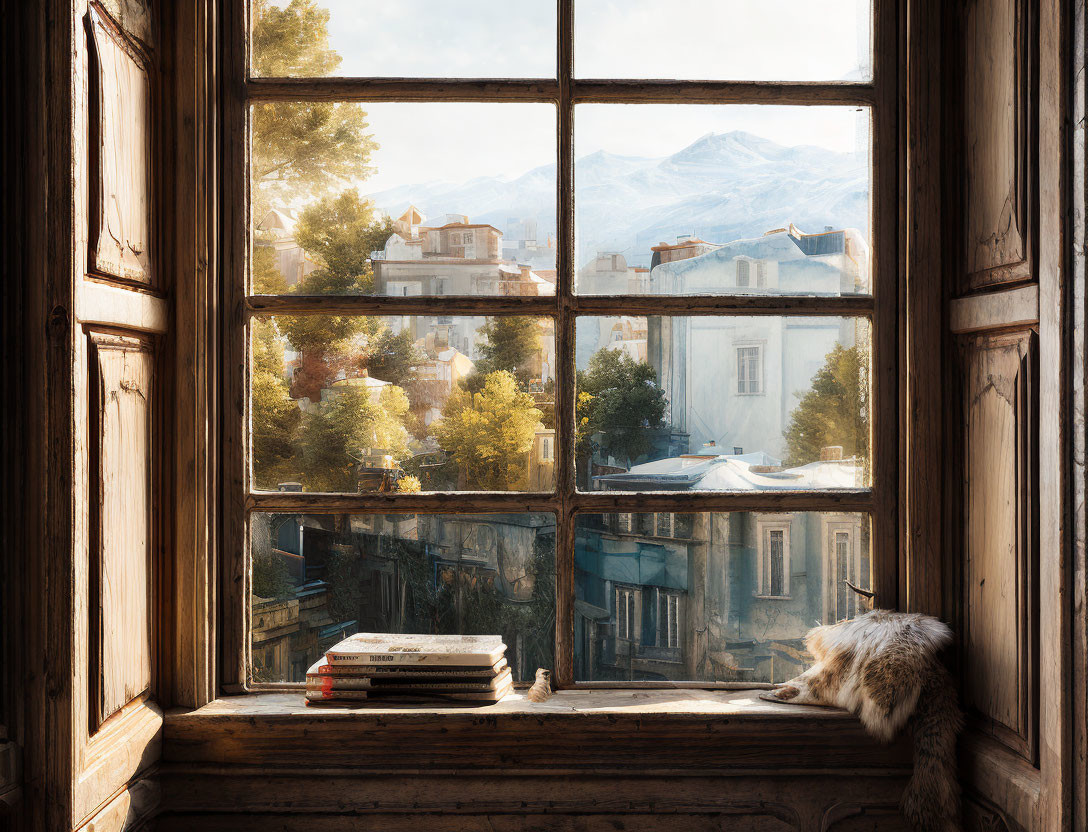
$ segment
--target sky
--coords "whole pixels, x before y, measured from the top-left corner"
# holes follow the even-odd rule
[[[779,0],[773,4],[762,0],[576,0],[576,74],[582,77],[652,77],[784,80],[856,79],[869,47],[868,0]],[[360,76],[549,77],[555,70],[555,0],[456,0],[417,0],[409,6],[371,0],[321,0],[330,13],[330,44],[344,58],[337,75]],[[375,192],[400,185],[434,181],[463,182],[481,176],[515,177],[535,167],[555,161],[555,109],[549,104],[381,104],[363,104],[379,147],[370,160],[377,173],[361,185],[364,192]],[[812,144],[847,153],[855,149],[859,116],[853,108],[644,105],[580,105],[575,112],[576,158],[602,149],[621,155],[661,157],[675,152],[709,132],[748,131],[785,145]]]

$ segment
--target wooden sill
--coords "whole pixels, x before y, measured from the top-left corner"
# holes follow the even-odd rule
[[[300,693],[264,692],[219,699],[198,710],[169,712],[165,718],[163,758],[168,763],[287,767],[303,765],[371,771],[458,771],[547,772],[570,771],[664,772],[771,771],[781,773],[821,770],[902,772],[910,768],[910,746],[903,740],[881,747],[866,735],[855,717],[837,709],[770,703],[758,698],[759,691],[659,690],[568,690],[557,693],[544,703],[531,703],[522,692],[510,694],[501,703],[480,707],[399,706],[340,708],[306,706]]]

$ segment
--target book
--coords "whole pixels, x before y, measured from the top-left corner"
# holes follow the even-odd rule
[[[499,636],[480,636],[358,633],[348,637],[326,652],[328,665],[403,666],[455,666],[490,667],[503,657],[506,647]]]
[[[368,677],[340,678],[327,675],[307,678],[306,687],[307,691],[320,691],[324,693],[349,691],[368,690],[377,693],[417,693],[432,692],[441,693],[484,692],[497,690],[512,684],[511,670],[507,668],[494,678],[489,680],[450,680],[406,681],[398,679],[373,679]]]
[[[491,704],[499,701],[513,689],[513,684],[508,684],[494,691],[470,692],[437,692],[397,694],[367,690],[326,691],[306,689],[305,695],[307,704],[349,704],[364,701],[373,703],[430,702],[450,701],[457,702],[476,702]]]
[[[330,664],[324,655],[307,670],[307,678],[329,676],[341,678],[368,677],[378,679],[441,679],[450,678],[473,679],[489,679],[498,675],[507,665],[505,657],[501,658],[491,666],[478,666],[406,665],[366,665]]]

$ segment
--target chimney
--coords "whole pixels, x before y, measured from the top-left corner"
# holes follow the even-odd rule
[[[825,446],[821,448],[820,459],[822,461],[841,461],[843,458],[843,446]]]

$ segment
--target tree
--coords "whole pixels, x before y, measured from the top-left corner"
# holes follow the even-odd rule
[[[299,446],[302,481],[312,491],[355,491],[357,486],[356,468],[366,449],[382,449],[398,460],[408,457],[408,435],[401,421],[408,410],[408,400],[403,390],[391,385],[383,388],[378,401],[374,402],[366,389],[348,385],[338,389],[335,393],[304,416],[301,428]]]
[[[492,372],[504,371],[514,374],[523,390],[534,373],[533,360],[540,352],[540,328],[536,318],[522,316],[497,316],[489,320],[479,331],[488,340],[479,346],[480,359],[476,363],[474,371],[463,382],[464,388],[474,393],[482,389],[485,377]]]
[[[257,486],[264,488],[274,488],[286,478],[293,478],[297,431],[301,416],[297,403],[291,398],[287,382],[283,376],[284,352],[271,322],[255,318],[252,322],[253,371],[251,377],[253,472]]]
[[[393,232],[392,219],[376,217],[373,204],[362,198],[356,189],[346,189],[336,196],[320,199],[302,211],[295,229],[296,242],[322,267],[304,280],[308,285],[296,291],[307,294],[368,294],[373,292],[373,277],[370,262],[371,252],[382,249]],[[316,278],[319,271],[324,273]]]
[[[357,104],[321,102],[255,104],[252,112],[253,134],[251,161],[254,184],[254,216],[262,216],[275,197],[284,202],[300,197],[319,195],[344,181],[369,175],[368,157],[378,145],[367,132],[366,114]],[[331,74],[342,60],[328,45],[329,12],[310,0],[292,0],[282,9],[270,0],[253,0],[253,72],[260,76],[318,76]]]
[[[383,329],[379,335],[371,341],[364,359],[366,368],[370,376],[386,381],[405,389],[411,394],[410,382],[414,379],[417,365],[423,361],[424,357],[417,348],[409,330],[405,329],[398,333],[394,333],[389,329]]]
[[[824,365],[813,377],[810,391],[798,394],[800,402],[793,412],[784,434],[787,444],[787,464],[793,466],[806,464],[821,459],[821,449],[828,446],[842,446],[844,457],[858,457],[867,461],[869,441],[868,398],[864,379],[868,364],[868,352],[862,348],[837,345],[826,357]]]
[[[663,390],[657,384],[656,372],[648,363],[636,361],[626,354],[616,350],[601,350],[593,355],[586,370],[578,373],[576,410],[578,454],[583,457],[590,457],[592,437],[596,437],[603,455],[630,462],[651,450],[651,431],[661,427],[668,403]]]
[[[254,293],[272,295],[285,293],[289,290],[286,279],[277,266],[275,250],[266,241],[254,239],[251,265],[253,289]]]
[[[535,406],[531,396],[520,391],[514,374],[505,370],[488,374],[479,393],[458,389],[450,396],[443,418],[432,426],[432,433],[440,444],[459,466],[462,487],[473,490],[523,490],[527,481],[529,452],[542,414]]]

